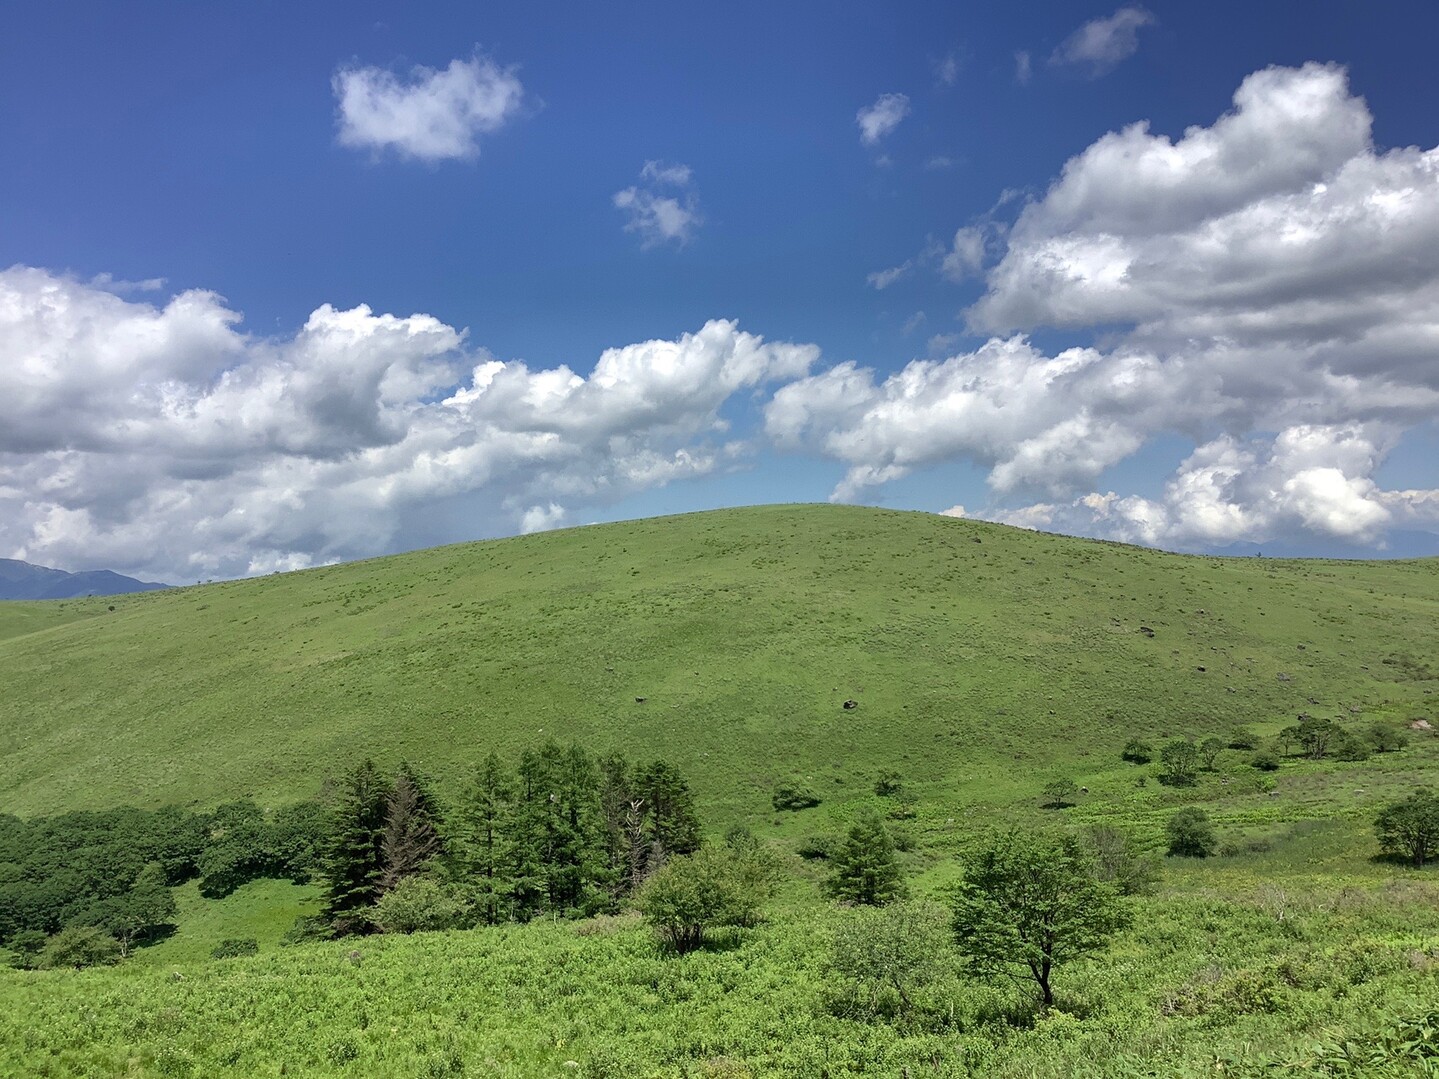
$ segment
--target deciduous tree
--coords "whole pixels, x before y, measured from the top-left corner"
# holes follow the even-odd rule
[[[1076,838],[1016,830],[994,837],[968,860],[954,903],[954,930],[957,942],[973,968],[983,975],[1001,975],[1032,981],[1038,989],[1043,1008],[1053,1004],[1053,970],[1083,955],[1103,948],[1113,934],[1128,923],[1128,911],[1114,886],[1096,878],[1093,861]]]
[[[1439,855],[1439,796],[1431,789],[1416,789],[1408,798],[1387,805],[1376,818],[1375,829],[1382,849],[1388,854],[1408,860],[1416,868],[1421,868],[1430,860]]]

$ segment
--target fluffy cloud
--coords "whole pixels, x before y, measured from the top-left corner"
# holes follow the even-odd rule
[[[684,246],[703,222],[693,184],[692,170],[686,165],[647,161],[641,171],[641,178],[648,186],[631,186],[612,195],[613,205],[627,214],[625,230],[640,235],[642,247],[649,248],[666,244]],[[676,189],[669,193],[663,193],[662,188]]]
[[[1052,55],[1050,63],[1082,66],[1095,78],[1108,72],[1137,51],[1139,30],[1158,21],[1151,13],[1139,6],[1128,6],[1119,9],[1111,16],[1095,19],[1083,25],[1061,44]]]
[[[1303,534],[1355,545],[1379,545],[1390,527],[1439,528],[1439,491],[1382,489],[1373,477],[1393,438],[1388,432],[1350,425],[1288,427],[1271,440],[1239,440],[1226,435],[1196,448],[1168,481],[1158,499],[1095,492],[1064,503],[1040,503],[984,515],[1020,526],[1102,535],[1127,541],[1185,549],[1219,548],[1240,541],[1260,543]],[[970,516],[962,505],[945,512],[957,516]]]
[[[1006,235],[961,229],[943,265],[952,276],[981,272],[987,241],[1004,254],[986,275],[986,291],[966,314],[971,332],[995,335],[984,345],[939,361],[916,361],[886,379],[848,364],[780,389],[767,409],[768,428],[779,445],[827,456],[849,466],[833,497],[847,499],[918,468],[961,457],[986,465],[996,501],[985,513],[1014,521],[1043,519],[1146,542],[1215,544],[1294,531],[1370,543],[1400,521],[1433,523],[1439,492],[1383,492],[1373,476],[1403,430],[1439,416],[1439,150],[1373,148],[1370,113],[1339,67],[1311,64],[1298,69],[1270,68],[1244,79],[1229,113],[1172,141],[1141,123],[1105,136],[1069,162],[1044,196],[1026,205]],[[1186,437],[1198,447],[1158,501],[1093,493],[1102,473],[1162,433]],[[1023,334],[1041,328],[1099,333],[1098,346],[1045,355]],[[1029,492],[1046,495],[1045,502],[1015,506]]]
[[[586,376],[564,366],[539,370],[499,360],[467,344],[463,333],[427,315],[396,316],[321,306],[295,335],[270,341],[243,334],[238,315],[213,293],[186,292],[159,306],[136,302],[39,269],[0,271],[0,353],[12,359],[0,369],[0,553],[62,567],[101,564],[175,581],[282,569],[385,551],[420,507],[458,500],[476,517],[530,530],[560,524],[572,508],[605,504],[633,492],[720,467],[736,453],[718,411],[733,396],[804,375],[818,355],[812,346],[767,343],[727,322],[711,321],[696,333],[606,350]]]
[[[418,65],[405,79],[378,67],[351,67],[338,70],[331,81],[338,104],[339,142],[348,147],[378,151],[395,150],[399,155],[428,162],[475,157],[479,153],[478,135],[495,133],[520,111],[524,90],[513,69],[501,68],[478,54],[468,61],[454,60],[442,71]]]
[[[910,112],[910,100],[905,94],[887,93],[882,95],[871,105],[860,109],[856,115],[856,121],[860,129],[862,143],[867,146],[876,146],[885,137],[894,131]]]

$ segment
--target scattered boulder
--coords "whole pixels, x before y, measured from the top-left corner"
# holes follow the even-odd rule
[[[853,699],[848,699],[844,701],[842,706],[844,710],[852,710],[858,707],[858,702]]]
[[[1420,718],[1412,721],[1407,725],[1414,730],[1428,731],[1433,729],[1431,724],[1425,719]]]
[[[1153,638],[1155,635],[1155,631],[1151,627],[1145,626],[1140,626],[1139,631],[1148,638]]]
[[[640,704],[645,703],[648,698],[644,696],[635,696],[635,703]]]

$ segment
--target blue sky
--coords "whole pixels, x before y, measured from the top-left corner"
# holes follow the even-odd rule
[[[938,4],[113,4],[10,7],[0,30],[0,404],[0,554],[76,569],[99,565],[176,580],[254,573],[526,529],[751,502],[840,500],[958,513],[1182,549],[1357,554],[1439,552],[1439,174],[1433,3],[1058,4]]]

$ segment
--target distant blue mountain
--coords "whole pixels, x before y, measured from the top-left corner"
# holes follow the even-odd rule
[[[14,559],[0,559],[0,600],[37,600],[114,595],[165,589],[170,586],[161,583],[143,582],[108,570],[86,571],[74,573],[34,565]]]

